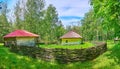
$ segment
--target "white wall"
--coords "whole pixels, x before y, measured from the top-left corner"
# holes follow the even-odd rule
[[[31,38],[33,37],[29,38],[16,38],[17,42],[17,45],[20,46],[35,46],[35,38]]]

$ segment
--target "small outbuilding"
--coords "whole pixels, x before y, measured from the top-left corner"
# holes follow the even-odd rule
[[[60,37],[62,45],[63,44],[81,44],[82,40],[82,36],[81,36],[77,33],[73,31],[70,31],[64,35]]]
[[[4,36],[4,45],[7,46],[14,46],[12,45],[17,46],[36,46],[38,39],[39,35],[35,34],[32,33],[25,30],[16,30]]]

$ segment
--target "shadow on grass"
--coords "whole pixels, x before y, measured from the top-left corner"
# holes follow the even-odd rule
[[[95,63],[91,61],[85,62],[80,62],[65,64],[60,64],[53,62],[47,62],[40,60],[25,56],[21,55],[19,55],[16,53],[12,53],[8,50],[10,49],[2,46],[0,48],[0,69],[92,69],[92,67]]]
[[[8,48],[1,46],[0,49],[0,69],[41,69],[39,68],[44,69],[48,69],[53,66],[54,68],[55,66],[56,65],[46,62],[45,62],[38,60],[25,56],[18,55],[14,53],[11,53]]]

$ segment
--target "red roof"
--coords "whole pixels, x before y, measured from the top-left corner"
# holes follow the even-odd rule
[[[15,37],[38,37],[40,35],[34,34],[25,30],[16,30],[4,36],[4,38]]]
[[[61,38],[82,38],[82,36],[81,36],[75,32],[73,31],[71,31],[60,37]]]

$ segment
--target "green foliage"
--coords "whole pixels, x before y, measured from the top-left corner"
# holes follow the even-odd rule
[[[64,28],[61,22],[61,21],[58,20],[58,14],[55,7],[54,6],[50,4],[45,12],[44,23],[44,28],[46,29],[43,29],[45,32],[43,36],[45,37],[45,39],[44,37],[45,41],[51,41],[58,40],[60,36],[62,36],[64,32]]]
[[[7,34],[10,30],[10,25],[7,19],[7,12],[8,14],[7,10],[7,6],[8,5],[4,4],[3,9],[0,14],[0,42],[3,42],[3,36]]]
[[[24,29],[25,29],[34,33],[36,33],[40,35],[42,27],[40,27],[44,25],[42,25],[43,23],[43,18],[42,20],[43,16],[43,11],[42,11],[44,7],[44,0],[28,0],[26,4],[26,9],[27,7],[25,14],[24,21],[25,19],[24,24]]]
[[[14,13],[16,18],[15,21],[14,25],[14,29],[22,29],[23,28],[22,19],[24,17],[20,16],[23,15],[22,10],[22,8],[20,6],[20,2],[19,0],[16,4],[15,8],[15,12]]]
[[[115,44],[113,48],[111,50],[111,55],[109,55],[109,58],[113,58],[116,63],[120,63],[120,54],[117,53],[120,53],[120,49],[119,51],[120,47],[120,43],[116,43],[118,44]]]
[[[24,29],[37,34],[40,35],[41,40],[40,38],[40,40],[45,42],[46,43],[50,42],[54,42],[60,39],[59,38],[62,34],[63,36],[63,34],[65,30],[61,22],[61,21],[58,20],[58,15],[56,9],[53,5],[50,5],[46,8],[48,9],[44,9],[45,4],[44,0],[28,0],[25,5],[24,4],[24,3],[21,3],[21,1],[17,1],[19,2],[16,4],[15,10],[15,14],[16,18],[15,23],[13,26],[14,29]],[[23,5],[24,5],[24,6],[25,7],[21,7],[21,5]]]
[[[103,22],[103,18],[99,17],[97,17],[95,16],[95,12],[92,10],[91,10],[87,13],[86,14],[84,18],[84,19],[81,20],[82,25],[81,29],[82,29],[83,38],[86,40],[110,40],[114,38],[114,30],[112,29],[109,28],[111,27],[107,27]]]
[[[82,29],[83,38],[86,40],[105,40],[105,35],[106,37],[105,33],[103,33],[102,25],[101,24],[100,19],[95,17],[94,15],[94,11],[92,10],[91,9],[88,13],[87,12],[84,18],[84,19],[81,20],[82,26],[81,30]]]
[[[44,8],[45,4],[45,1],[43,0],[27,0],[26,2],[22,0],[18,0],[14,9],[15,9],[14,16],[15,14],[15,19],[14,23],[11,24],[7,21],[8,19],[7,15],[6,17],[7,11],[7,7],[6,3],[5,6],[2,11],[0,15],[0,38],[3,38],[3,36],[14,30],[19,29],[24,29],[26,30],[34,33],[40,35],[40,40],[46,42],[44,43],[53,42],[58,42],[61,35],[62,36],[65,32],[65,30],[63,26],[61,21],[58,20],[58,14],[55,7],[53,5],[49,5],[46,9]],[[0,41],[3,41],[3,39],[0,39]]]
[[[95,12],[94,16],[98,17],[99,19],[99,17],[102,18],[102,23],[103,23],[105,28],[106,28],[107,31],[112,30],[114,30],[115,34],[114,33],[114,37],[120,37],[120,29],[119,31],[120,23],[119,25],[120,21],[119,18],[120,20],[119,15],[120,17],[120,8],[119,10],[120,6],[120,1],[118,0],[91,0],[91,5],[92,5]]]

